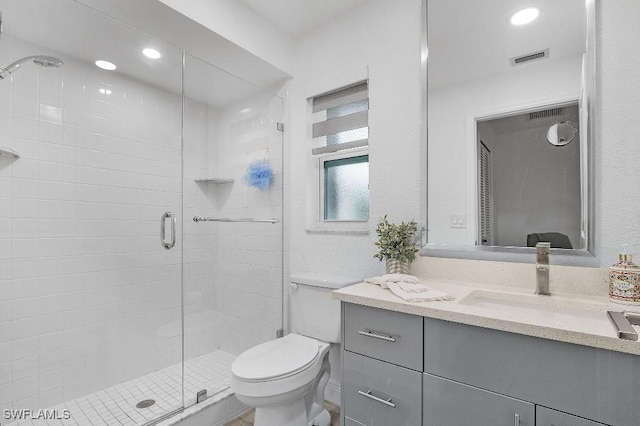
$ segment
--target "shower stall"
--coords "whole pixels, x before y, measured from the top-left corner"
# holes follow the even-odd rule
[[[199,58],[172,40],[163,41],[75,0],[0,0],[0,325],[0,424],[140,425],[156,423],[184,410],[228,401],[223,415],[241,407],[231,404],[230,367],[234,357],[251,346],[274,338],[283,327],[283,99],[279,94],[285,81],[261,81],[259,87]],[[101,60],[112,64],[105,69],[95,65]]]

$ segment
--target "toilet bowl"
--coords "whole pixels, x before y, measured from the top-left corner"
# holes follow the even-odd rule
[[[357,278],[308,273],[291,275],[289,299],[289,319],[292,333],[284,337],[257,345],[247,350],[237,357],[232,364],[232,389],[240,402],[256,408],[254,426],[330,426],[330,415],[324,407],[325,389],[330,376],[329,351],[332,343],[340,343],[340,303],[331,298],[331,291],[361,281]]]
[[[285,337],[258,345],[244,352],[232,363],[232,387],[238,400],[245,404],[256,408],[254,426],[330,426],[330,417],[324,406],[324,390],[330,374],[330,366],[328,359],[330,344],[297,334],[290,334]]]

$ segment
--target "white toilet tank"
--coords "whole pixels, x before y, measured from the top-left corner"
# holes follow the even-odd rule
[[[289,312],[291,332],[300,334],[331,343],[340,343],[340,302],[331,298],[331,292],[336,289],[363,281],[355,277],[310,273],[301,273],[299,274],[291,274],[289,298]]]

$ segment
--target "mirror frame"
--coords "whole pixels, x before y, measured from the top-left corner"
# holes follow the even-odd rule
[[[420,75],[421,85],[420,89],[421,103],[421,136],[422,156],[421,179],[421,222],[420,233],[421,245],[420,256],[508,262],[535,263],[535,248],[529,247],[491,246],[440,244],[430,244],[428,240],[429,223],[428,218],[428,130],[428,0],[421,0],[421,35],[420,52],[421,65]],[[600,267],[599,262],[596,256],[595,185],[596,170],[595,165],[595,115],[597,102],[596,63],[596,4],[596,0],[586,0],[586,10],[587,18],[585,84],[588,123],[586,127],[587,131],[587,156],[586,201],[586,214],[587,230],[586,247],[582,249],[551,249],[553,264],[571,266]]]

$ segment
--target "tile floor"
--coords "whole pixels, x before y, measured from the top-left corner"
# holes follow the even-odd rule
[[[60,426],[74,425],[81,426],[131,426],[145,423],[182,406],[182,382],[181,378],[182,368],[180,363],[147,375],[61,404],[51,408],[61,413],[65,409],[70,411],[71,418],[67,420],[32,420],[14,421],[6,426],[47,426],[51,425]],[[185,406],[194,405],[197,391],[207,389],[208,396],[224,397],[230,391],[231,365],[235,356],[222,350],[218,350],[187,361],[184,368]],[[136,403],[148,399],[156,400],[155,404],[147,408],[137,408]]]
[[[246,413],[226,424],[225,426],[253,426],[254,420],[254,410],[251,410]],[[331,416],[331,426],[340,426],[340,414],[339,407],[329,402],[325,402],[325,407],[329,412]]]

